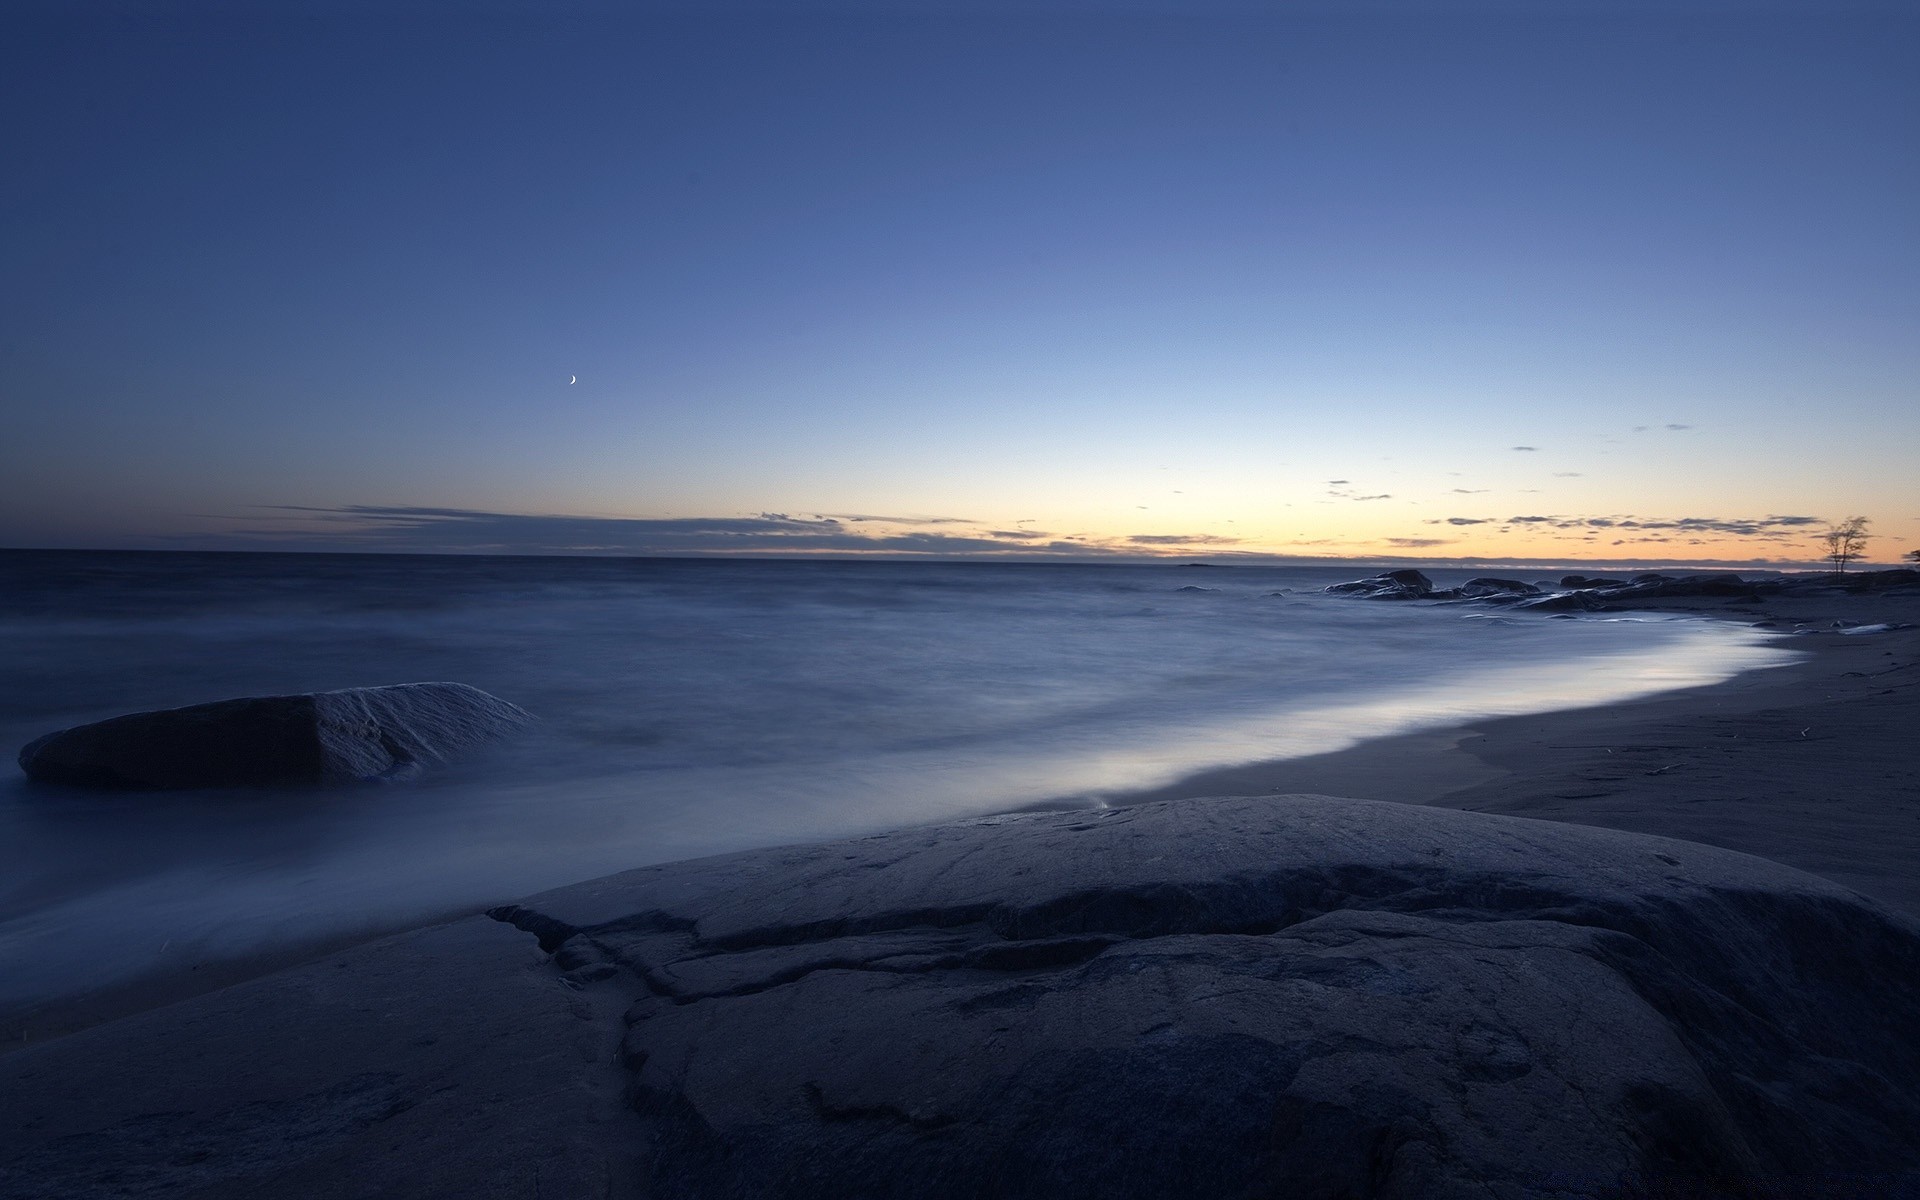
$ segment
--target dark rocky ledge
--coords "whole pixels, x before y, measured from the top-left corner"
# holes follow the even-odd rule
[[[1500,1197],[1914,1195],[1920,1173],[1920,925],[1822,879],[1751,856],[1646,835],[1377,802],[1280,796],[1177,801],[1090,813],[1030,814],[655,867],[545,894],[467,921],[419,932],[0,1058],[0,1169],[16,1195],[608,1195],[662,1197]]]

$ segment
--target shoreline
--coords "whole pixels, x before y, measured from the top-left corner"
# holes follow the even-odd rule
[[[1226,795],[1319,793],[1526,817],[1668,836],[1748,853],[1814,872],[1920,917],[1920,761],[1902,754],[1902,741],[1920,726],[1920,627],[1857,635],[1828,631],[1781,638],[1799,660],[1742,672],[1729,680],[1590,707],[1472,720],[1461,725],[1388,736],[1325,754],[1208,770],[1168,785],[1108,799],[1113,806]],[[1801,622],[1812,625],[1920,622],[1920,597],[1857,596],[1751,604],[1704,599],[1636,607],[1745,624]],[[1044,811],[1074,806],[1052,802],[1019,810]]]
[[[1827,632],[1780,639],[1799,660],[1743,672],[1728,680],[1589,707],[1489,718],[1365,740],[1339,751],[1200,771],[1173,783],[1106,798],[1104,808],[1220,796],[1321,794],[1500,814],[1655,834],[1741,851],[1814,872],[1915,916],[1920,915],[1920,768],[1900,761],[1896,746],[1920,717],[1920,628],[1856,636]],[[423,930],[471,914],[456,912],[167,971],[0,1015],[0,1055],[222,989],[389,937]],[[1739,623],[1869,624],[1920,620],[1920,597],[1836,596],[1817,599],[1774,597],[1762,602],[1706,598],[1638,603],[1633,608]],[[1085,810],[1085,803],[1057,800],[1014,807],[1012,813]],[[1836,778],[1850,782],[1846,795],[1830,796]]]

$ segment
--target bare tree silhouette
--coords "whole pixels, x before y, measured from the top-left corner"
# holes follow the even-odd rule
[[[1835,577],[1843,575],[1848,565],[1860,555],[1869,536],[1865,531],[1870,519],[1863,516],[1853,516],[1838,524],[1830,524],[1820,536],[1826,548],[1826,558],[1833,563]]]

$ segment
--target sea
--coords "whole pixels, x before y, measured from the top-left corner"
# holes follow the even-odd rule
[[[190,792],[92,792],[0,778],[0,1013],[206,964],[408,927],[635,866],[786,843],[839,838],[1042,805],[1102,807],[1212,768],[1319,754],[1389,735],[1512,714],[1594,705],[1718,681],[1792,657],[1767,635],[1732,623],[1648,614],[1564,619],[1465,604],[1371,602],[1325,593],[1326,585],[1377,571],[1361,565],[1216,566],[1160,562],[1039,563],[0,551],[0,745],[16,748],[47,732],[120,714],[227,698],[432,680],[467,682],[528,709],[538,720],[519,735],[402,782]],[[1441,586],[1488,572],[1428,570]]]

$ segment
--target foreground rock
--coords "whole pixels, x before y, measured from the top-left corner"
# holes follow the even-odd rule
[[[355,781],[393,777],[510,731],[530,719],[524,711],[479,689],[456,683],[417,683],[284,696],[252,697],[123,716],[50,734],[27,745],[19,754],[19,766],[34,780],[83,786],[166,789]]]
[[[494,914],[389,939],[237,987],[0,1056],[0,1191],[10,1196],[1206,1197],[1424,1197],[1908,1195],[1920,1177],[1920,926],[1824,880],[1758,858],[1644,835],[1367,801],[1273,797],[1168,802],[1096,813],[1035,814],[649,868],[539,896]]]
[[[1671,1179],[1726,1186],[1920,1171],[1920,928],[1826,881],[1749,856],[1640,835],[1373,802],[1296,797],[1174,802],[1088,814],[1027,816],[639,871],[495,912],[539,937],[574,981],[643,980],[624,1045],[633,1103],[653,1124],[646,1168],[656,1196],[1592,1196]]]

